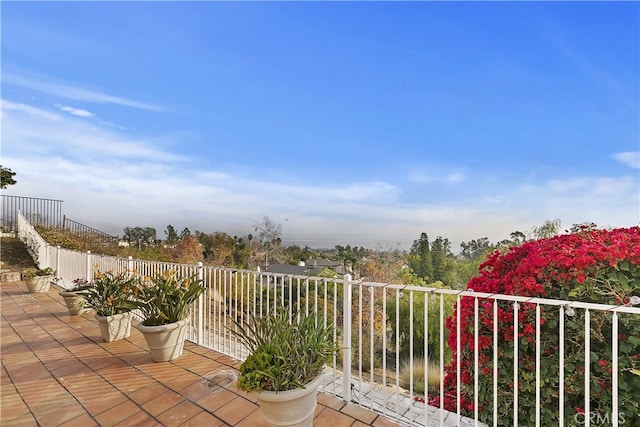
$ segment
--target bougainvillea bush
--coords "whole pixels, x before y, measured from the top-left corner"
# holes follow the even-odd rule
[[[640,227],[600,230],[586,227],[569,234],[527,242],[504,253],[494,252],[480,267],[479,274],[469,282],[468,289],[479,292],[569,300],[624,306],[635,304],[640,293]],[[446,367],[444,405],[447,410],[456,411],[456,358],[459,351],[461,358],[461,407],[465,415],[474,415],[474,297],[464,297],[456,308],[461,314],[460,330],[461,348],[456,347],[456,313],[447,319],[447,327],[450,331],[448,343],[452,351],[452,362]],[[590,414],[600,420],[612,417],[612,313],[605,311],[590,310]],[[564,401],[565,425],[584,423],[585,397],[585,309],[567,307],[565,314],[565,366]],[[640,315],[619,313],[619,358],[619,421],[640,426]],[[559,344],[560,306],[541,305],[541,380],[540,395],[541,425],[559,425]],[[536,403],[536,304],[520,303],[518,311],[518,417],[520,425],[531,425],[535,419]],[[498,425],[513,425],[514,302],[500,301],[498,305]],[[481,420],[491,424],[493,419],[493,327],[494,299],[479,299],[479,374],[478,407]],[[431,395],[430,404],[440,406],[440,395]]]

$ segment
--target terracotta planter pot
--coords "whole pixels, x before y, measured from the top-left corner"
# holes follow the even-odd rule
[[[182,356],[186,332],[186,328],[189,322],[189,317],[178,322],[157,326],[146,326],[141,323],[137,325],[137,329],[143,334],[150,351],[153,360],[157,362],[170,361]]]
[[[130,337],[131,325],[131,313],[129,312],[108,316],[100,316],[96,314],[95,317],[99,325],[102,337],[106,342],[110,342]]]
[[[307,385],[305,389],[297,389],[275,393],[276,392],[265,391],[258,393],[252,393],[257,399],[267,425],[271,427],[277,427],[292,426],[309,427],[313,425],[313,421],[315,410],[317,403],[317,391],[322,381],[322,376],[320,376]]]
[[[70,291],[60,291],[58,295],[62,296],[68,309],[70,315],[80,315],[90,310],[84,306],[84,297],[80,294]]]
[[[48,292],[51,283],[54,279],[54,275],[50,275],[46,276],[36,276],[29,278],[25,278],[25,283],[30,293],[41,293]]]

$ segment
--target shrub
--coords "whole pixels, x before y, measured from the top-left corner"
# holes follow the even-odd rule
[[[383,333],[384,335],[383,326],[386,315],[382,308],[383,290],[378,288],[364,286],[359,288],[357,296],[353,298],[352,305],[352,367],[355,369],[361,369],[365,372],[370,372],[372,367],[375,369],[382,367]],[[362,354],[360,354],[360,346],[362,349]]]
[[[629,305],[632,297],[640,295],[640,227],[604,230],[585,228],[574,233],[528,242],[503,254],[495,252],[480,266],[480,275],[469,281],[468,288],[480,292],[561,299],[616,305]],[[461,347],[456,349],[456,312],[447,321],[452,358],[445,375],[445,409],[456,410],[456,354],[461,354],[461,406],[467,415],[473,415],[474,335],[474,298],[464,297],[456,308],[461,313],[460,334]],[[590,362],[590,412],[602,415],[612,414],[611,366],[612,313],[591,310],[590,315],[591,355]],[[637,373],[640,366],[640,319],[638,315],[619,313],[619,408],[626,420],[640,419],[640,380]],[[559,414],[559,309],[541,305],[541,425],[557,425]],[[585,310],[575,308],[573,316],[565,316],[565,393],[564,398],[565,422],[568,426],[584,412],[584,364]],[[521,303],[518,310],[519,416],[522,423],[531,423],[535,414],[535,342],[536,320],[534,304]],[[498,394],[498,425],[513,425],[513,385],[514,313],[513,304],[498,303],[499,355]],[[479,407],[482,422],[493,420],[493,300],[480,299],[479,306]],[[439,396],[430,396],[431,403],[439,406]]]
[[[443,318],[447,318],[452,314],[456,299],[451,295],[427,294],[423,292],[413,292],[413,301],[411,301],[407,291],[400,300],[398,310],[398,319],[396,319],[396,298],[390,298],[387,307],[387,313],[390,325],[394,325],[398,322],[400,327],[396,338],[396,328],[393,326],[390,335],[393,342],[398,339],[400,347],[400,357],[409,358],[411,347],[411,335],[409,325],[413,324],[413,356],[425,356],[425,300],[427,305],[428,317],[428,327],[426,333],[426,340],[429,358],[434,359],[440,358],[440,311],[441,297],[444,311]],[[447,364],[450,360],[450,351],[446,344],[447,334],[445,332],[444,359]],[[434,288],[443,288],[442,282],[434,282],[427,286]],[[413,306],[413,317],[410,317],[410,310]]]
[[[382,359],[381,355],[382,351],[382,337],[375,331],[373,335],[373,347],[372,349],[371,341],[372,335],[366,324],[362,332],[362,339],[360,339],[360,335],[358,329],[358,325],[354,324],[352,327],[352,337],[351,341],[352,357],[352,368],[356,370],[360,369],[364,372],[371,372],[372,364],[374,370],[380,368],[382,365]],[[362,349],[362,355],[360,355],[360,346]]]

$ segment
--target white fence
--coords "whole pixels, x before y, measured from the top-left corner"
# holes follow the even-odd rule
[[[251,313],[261,316],[275,311],[283,304],[292,312],[316,313],[321,322],[333,325],[344,349],[329,365],[324,391],[408,425],[514,425],[552,425],[566,426],[585,425],[640,425],[636,410],[628,405],[637,405],[638,397],[628,392],[628,384],[640,379],[628,366],[628,360],[639,357],[639,337],[618,339],[628,325],[640,323],[640,307],[607,305],[442,289],[355,281],[348,275],[340,279],[287,275],[195,265],[187,265],[128,259],[79,252],[48,246],[27,221],[19,216],[19,236],[29,247],[40,267],[55,268],[61,286],[69,288],[76,277],[91,280],[95,271],[132,271],[149,276],[171,269],[186,275],[197,274],[207,289],[192,312],[189,340],[241,360],[247,355],[229,329],[235,319],[242,322]],[[449,321],[455,324],[456,336],[449,337],[445,322],[454,307],[458,308]],[[422,369],[417,359],[429,361],[433,369]],[[601,367],[607,366],[611,374],[603,380]],[[575,404],[576,388],[582,389],[579,404]],[[455,402],[446,411],[446,401]],[[452,353],[450,347],[461,350]]]

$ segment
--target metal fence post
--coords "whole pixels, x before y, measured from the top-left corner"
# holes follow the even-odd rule
[[[55,249],[55,273],[56,271],[55,278],[56,284],[60,285],[57,283],[61,280],[60,273],[60,248],[62,248],[58,245]],[[63,288],[64,286],[64,281],[63,283]]]
[[[343,400],[348,403],[352,401],[351,384],[351,373],[352,355],[351,344],[352,308],[352,277],[348,274],[344,274],[343,305],[343,367]]]
[[[46,268],[50,268],[52,267],[52,263],[50,257],[50,249],[49,251],[50,246],[47,242],[45,245],[44,251],[45,257],[45,266]]]
[[[204,293],[199,295],[198,299],[197,316],[198,314],[197,323],[198,321],[197,330],[197,342],[199,346],[204,344],[204,298]],[[201,282],[201,286],[204,286],[204,280],[203,263],[198,261],[198,278]]]
[[[91,281],[93,278],[91,274],[91,251],[87,251],[86,270],[86,279],[87,281]]]

